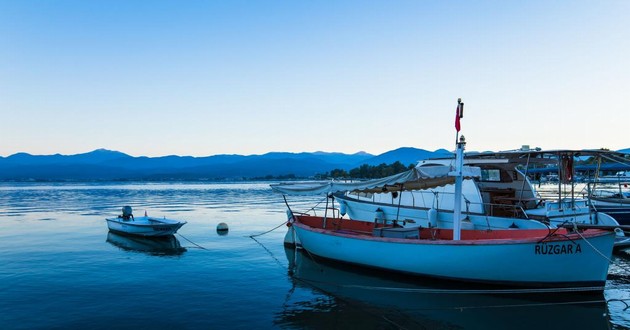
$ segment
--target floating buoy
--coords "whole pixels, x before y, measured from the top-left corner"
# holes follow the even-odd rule
[[[222,222],[218,224],[216,230],[219,235],[226,235],[228,232],[228,225],[225,223]]]

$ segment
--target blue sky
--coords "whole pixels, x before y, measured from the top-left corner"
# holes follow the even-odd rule
[[[241,154],[260,154],[273,151],[323,151],[352,153],[363,151],[375,154],[406,146],[428,149],[454,149],[454,113],[458,96],[466,103],[461,133],[466,136],[469,150],[511,150],[525,144],[545,148],[630,148],[626,138],[630,119],[627,96],[630,89],[630,1],[116,1],[0,1],[0,157],[23,151],[33,154],[77,154],[103,147],[137,156]]]

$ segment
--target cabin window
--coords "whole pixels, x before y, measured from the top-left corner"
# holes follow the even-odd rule
[[[481,173],[480,181],[493,182],[500,182],[501,180],[501,171],[498,169],[483,169],[482,168]]]

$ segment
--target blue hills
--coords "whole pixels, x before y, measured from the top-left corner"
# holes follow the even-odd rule
[[[348,170],[365,164],[372,165],[389,164],[399,161],[405,165],[414,164],[420,160],[451,155],[449,151],[442,149],[434,151],[405,147],[377,155],[362,152],[351,154],[324,152],[301,153],[273,152],[261,155],[218,155],[203,157],[180,156],[148,157],[134,157],[121,152],[101,149],[86,153],[73,155],[33,155],[26,153],[19,153],[6,157],[0,157],[0,181],[87,181],[110,180],[227,180],[282,177],[299,177],[306,178],[335,169],[343,169]]]

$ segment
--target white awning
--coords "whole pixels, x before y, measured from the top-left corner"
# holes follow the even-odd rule
[[[416,167],[408,171],[387,177],[373,180],[354,182],[345,182],[333,181],[272,184],[271,187],[274,191],[287,195],[305,195],[326,194],[338,192],[352,191],[375,192],[428,189],[455,183],[455,178],[454,167],[441,165],[442,166],[426,166]],[[464,166],[462,170],[462,174],[465,178],[480,177],[481,171],[479,167]]]

